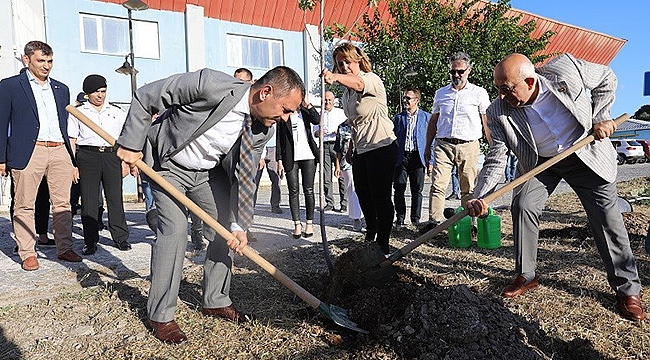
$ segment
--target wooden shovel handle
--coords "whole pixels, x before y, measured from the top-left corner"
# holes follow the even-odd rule
[[[138,160],[135,164],[145,175],[160,186],[171,196],[188,208],[188,210],[197,215],[202,221],[213,229],[226,241],[235,237],[231,232],[227,230],[206,212],[141,160]],[[313,308],[318,309],[322,302],[291,279],[261,256],[251,247],[247,246],[242,250],[242,253],[270,274],[291,291]],[[67,111],[109,143],[115,146],[115,139],[95,123],[73,106],[69,105],[66,108]]]
[[[593,134],[582,139],[564,151],[517,178],[486,196],[483,200],[488,204],[500,197],[511,191],[518,186],[572,154],[581,148],[595,140]],[[392,262],[396,261],[411,251],[469,214],[467,208],[462,211],[457,213],[431,230],[417,238],[417,239],[407,244],[389,257],[386,261],[382,262],[382,266],[390,265]],[[630,117],[626,112],[614,120],[617,126],[627,121]]]

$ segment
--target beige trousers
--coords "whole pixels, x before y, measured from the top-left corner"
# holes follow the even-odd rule
[[[37,256],[35,249],[35,241],[34,206],[38,188],[44,175],[47,177],[53,216],[53,233],[59,255],[71,249],[73,240],[72,235],[72,217],[70,203],[70,191],[74,168],[69,153],[64,145],[49,147],[37,145],[26,168],[21,170],[12,169],[11,173],[15,189],[14,212],[13,220],[14,224],[14,231],[18,248],[18,254],[22,260],[32,256]]]
[[[454,165],[458,166],[459,181],[461,196],[461,204],[464,204],[473,197],[473,192],[478,172],[479,141],[474,141],[455,145],[440,139],[436,139],[434,151],[435,165],[432,177],[432,185],[430,191],[429,204],[429,220],[441,222],[445,220],[443,213],[445,205],[445,198],[446,190],[450,182],[451,172]]]

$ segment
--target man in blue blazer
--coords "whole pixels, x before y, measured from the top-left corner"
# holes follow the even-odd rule
[[[53,218],[53,230],[59,259],[74,262],[81,262],[81,257],[72,250],[72,216],[70,206],[70,189],[73,177],[72,153],[67,130],[68,115],[65,108],[71,101],[68,86],[49,77],[53,62],[53,51],[49,45],[40,41],[30,41],[25,45],[23,59],[28,69],[21,74],[0,81],[0,174],[6,176],[10,170],[15,188],[14,232],[23,269],[29,271],[39,269],[35,246],[34,205],[38,187],[43,177],[46,175],[51,198]]]
[[[402,99],[405,110],[395,116],[394,121],[394,131],[397,137],[398,145],[398,153],[394,177],[394,198],[396,214],[396,226],[400,227],[404,225],[404,220],[406,212],[405,192],[407,180],[410,184],[411,196],[411,209],[410,218],[412,224],[417,225],[421,217],[422,195],[426,165],[424,157],[426,142],[426,131],[431,114],[418,108],[422,93],[417,88],[407,88]]]

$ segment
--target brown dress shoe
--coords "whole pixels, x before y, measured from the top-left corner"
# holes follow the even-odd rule
[[[72,250],[69,250],[65,252],[59,255],[58,254],[58,259],[70,262],[81,262],[82,258]]]
[[[242,313],[237,310],[233,305],[228,306],[220,308],[202,308],[202,314],[206,316],[222,318],[227,319],[235,323],[246,322],[253,318],[251,315]]]
[[[534,288],[538,286],[538,280],[537,276],[531,281],[526,284],[526,278],[521,275],[516,277],[513,283],[506,286],[502,292],[501,296],[508,298],[513,298],[522,294],[526,291]]]
[[[34,256],[30,256],[25,259],[22,264],[22,269],[26,271],[33,271],[38,269],[39,267],[39,263],[36,257]]]
[[[646,314],[641,304],[640,296],[636,295],[617,295],[618,305],[618,309],[621,316],[629,320],[636,321],[640,321],[645,320]]]
[[[156,322],[152,320],[149,320],[149,323],[152,328],[154,332],[154,336],[158,339],[166,343],[179,344],[186,341],[187,337],[174,320],[167,322]]]

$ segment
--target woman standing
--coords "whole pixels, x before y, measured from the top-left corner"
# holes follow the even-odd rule
[[[390,253],[389,240],[394,214],[394,209],[391,197],[392,175],[394,171],[398,149],[391,119],[389,118],[385,88],[381,79],[374,73],[367,55],[361,49],[350,43],[346,43],[338,46],[333,52],[334,72],[323,70],[324,81],[328,84],[338,83],[344,86],[345,90],[342,98],[343,108],[352,128],[352,144],[348,152],[348,158],[353,157],[353,173],[355,189],[367,224],[366,241],[376,241],[386,256]]]
[[[348,209],[348,217],[353,220],[353,231],[362,232],[362,222],[361,224],[362,211],[354,187],[352,165],[347,162],[346,157],[347,152],[350,145],[351,135],[351,128],[347,121],[338,126],[334,149],[336,153],[335,170],[335,177],[343,177],[345,182],[346,191],[346,195],[349,204]]]
[[[276,143],[277,147],[276,158],[278,167],[277,171],[280,178],[286,170],[287,183],[289,192],[289,203],[294,226],[293,237],[297,239],[302,236],[310,238],[313,234],[313,222],[315,205],[314,188],[314,182],[316,167],[316,162],[318,158],[318,148],[311,134],[311,125],[319,123],[320,117],[315,108],[304,99],[299,112],[291,115],[289,121],[277,123]],[[299,171],[302,178],[303,193],[305,198],[306,220],[304,233],[300,219],[299,182]]]

